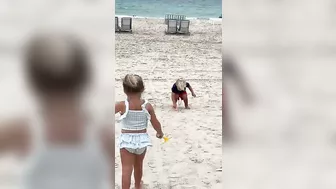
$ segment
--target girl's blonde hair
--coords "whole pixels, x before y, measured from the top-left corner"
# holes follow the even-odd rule
[[[75,36],[70,34],[56,33],[41,33],[33,36],[28,43],[25,50],[25,70],[27,74],[27,77],[33,88],[39,93],[44,94],[48,94],[62,92],[75,92],[80,91],[87,85],[90,80],[90,58],[87,50],[82,41]]]
[[[123,85],[124,91],[126,94],[135,93],[142,93],[144,90],[145,89],[144,84],[142,79],[139,75],[133,74],[127,74],[123,79]]]
[[[177,87],[178,90],[181,91],[185,90],[186,86],[186,83],[185,79],[181,78],[177,79],[177,81],[175,83]]]

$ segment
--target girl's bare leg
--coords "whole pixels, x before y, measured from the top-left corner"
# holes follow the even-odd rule
[[[130,153],[125,149],[121,149],[120,152],[121,156],[122,170],[122,189],[130,189],[131,181],[131,176],[133,171],[133,167],[135,162],[135,154]]]
[[[142,185],[143,166],[143,162],[146,152],[146,150],[144,153],[140,155],[136,155],[134,167],[134,173],[135,185],[135,189],[140,189],[142,188],[141,184]]]
[[[177,107],[177,103],[179,96],[179,95],[172,92],[171,94],[171,98],[173,103],[173,108],[176,109]]]
[[[188,104],[188,99],[187,94],[183,94],[182,97],[183,102],[184,100],[184,104],[186,109],[190,109],[189,105]]]

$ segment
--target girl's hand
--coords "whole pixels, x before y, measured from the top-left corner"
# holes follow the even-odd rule
[[[164,134],[161,132],[162,133],[158,133],[157,132],[156,137],[160,139],[163,138]]]
[[[191,94],[193,95],[191,96],[196,97],[196,94],[194,93]]]

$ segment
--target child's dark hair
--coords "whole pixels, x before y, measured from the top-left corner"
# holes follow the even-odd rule
[[[79,40],[70,35],[61,35],[43,34],[34,36],[29,42],[27,48],[25,56],[25,66],[27,73],[28,79],[31,85],[36,92],[43,95],[46,95],[58,93],[76,93],[81,91],[87,85],[90,78],[89,58],[86,50]]]
[[[138,75],[132,74],[128,74],[124,77],[123,82],[123,88],[125,93],[127,94],[142,93],[144,90],[145,89],[144,84],[142,78]]]

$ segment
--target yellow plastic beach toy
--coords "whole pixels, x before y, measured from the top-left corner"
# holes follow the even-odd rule
[[[168,142],[169,138],[165,136],[162,138],[164,139],[164,143],[167,142]]]
[[[163,144],[169,141],[170,138],[166,136],[163,136],[163,143],[161,144]]]

